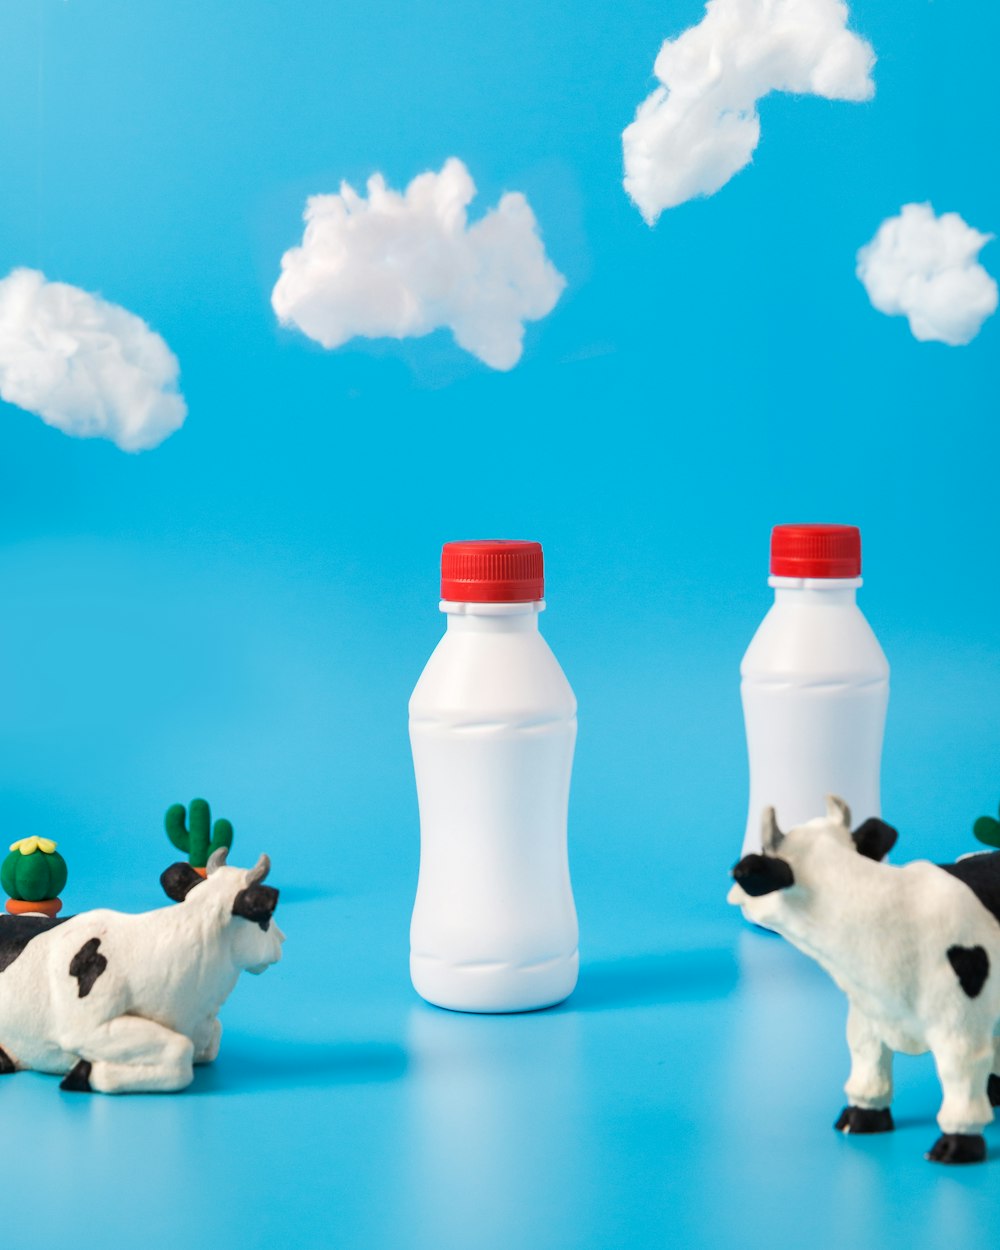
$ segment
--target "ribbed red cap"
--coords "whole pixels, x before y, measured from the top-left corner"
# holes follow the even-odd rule
[[[771,530],[770,569],[772,575],[784,577],[846,579],[858,577],[861,571],[861,531],[855,526],[835,525],[780,525]]]
[[[442,552],[441,599],[450,602],[524,602],[541,600],[544,595],[542,546],[536,542],[513,540],[480,540],[445,543]]]

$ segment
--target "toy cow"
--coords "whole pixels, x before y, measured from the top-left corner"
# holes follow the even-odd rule
[[[270,867],[266,855],[249,871],[225,865],[226,848],[211,855],[205,880],[186,863],[173,864],[160,878],[168,895],[181,905],[134,915],[98,909],[61,920],[31,915],[0,917],[0,1074],[29,1069],[65,1075],[61,1089],[110,1093],[180,1090],[192,1082],[192,1064],[210,1062],[217,1056],[222,1028],[216,1015],[243,970],[258,974],[280,959],[284,936],[272,921],[279,891],[262,883]]]
[[[848,1134],[891,1131],[892,1053],[933,1053],[944,1095],[937,1120],[942,1134],[926,1157],[943,1163],[972,1163],[986,1158],[983,1130],[1000,1098],[1000,852],[975,854],[943,866],[920,860],[898,868],[880,862],[896,841],[896,831],[880,820],[870,819],[851,833],[849,808],[840,798],[827,798],[827,815],[782,834],[769,807],[762,817],[762,854],[748,854],[735,866],[728,901],[742,906],[749,919],[778,932],[822,965],[849,998],[847,1037],[853,1065],[845,1087],[848,1103],[834,1127]]]

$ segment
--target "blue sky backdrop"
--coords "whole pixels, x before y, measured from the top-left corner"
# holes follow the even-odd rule
[[[660,42],[701,18],[699,2],[457,3],[13,0],[1,10],[0,272],[23,264],[102,295],[144,317],[179,356],[188,422],[157,450],[128,456],[107,442],[74,440],[6,404],[0,414],[0,642],[0,823],[13,836],[62,833],[82,874],[149,876],[163,807],[203,791],[297,874],[304,835],[324,848],[328,875],[413,886],[417,822],[405,731],[405,700],[443,625],[436,611],[438,549],[446,538],[498,535],[540,538],[548,560],[550,610],[542,624],[581,698],[581,734],[573,803],[577,878],[595,916],[613,913],[614,870],[597,882],[589,869],[632,860],[665,863],[679,843],[701,847],[712,874],[723,873],[739,844],[746,784],[737,663],[765,608],[768,529],[780,521],[857,522],[865,542],[864,607],[891,658],[894,680],[885,762],[885,809],[910,835],[901,847],[932,854],[967,849],[971,819],[998,797],[997,317],[965,348],[916,342],[903,319],[878,315],[854,274],[855,252],[904,202],[928,200],[984,231],[1000,230],[997,11],[978,3],[853,3],[851,24],[877,52],[875,99],[864,105],[774,94],[761,102],[762,138],[753,163],[713,197],[668,210],[651,230],[621,189],[621,131],[649,90]],[[528,327],[524,359],[509,373],[493,372],[456,347],[445,330],[418,341],[355,341],[332,353],[277,325],[269,300],[283,251],[300,241],[304,199],[381,171],[395,188],[457,155],[479,186],[473,218],[511,189],[526,193],[567,289],[550,316]],[[1000,275],[1000,243],[981,256]]]

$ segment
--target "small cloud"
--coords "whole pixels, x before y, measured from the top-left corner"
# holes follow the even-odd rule
[[[839,0],[709,0],[702,20],[662,46],[653,69],[662,84],[638,108],[636,119],[623,132],[625,188],[651,226],[663,210],[716,192],[749,163],[761,137],[757,101],[775,91],[854,101],[868,100],[875,93],[871,73],[876,58],[867,41],[847,30],[848,8]]]
[[[0,398],[40,417],[43,421],[75,437],[106,437],[126,452],[155,447],[182,425],[186,415],[186,404],[177,390],[179,363],[164,341],[139,316],[69,284],[48,281],[41,272],[21,267],[0,281]]]
[[[883,221],[873,240],[857,252],[857,273],[874,308],[889,315],[906,315],[913,335],[920,341],[940,341],[953,346],[968,344],[978,333],[984,321],[998,309],[998,285],[977,260],[981,248],[995,236],[975,231],[954,211],[936,218],[931,204],[904,204],[899,215]]]
[[[508,193],[480,220],[469,227],[466,210],[477,190],[463,162],[451,157],[439,173],[426,172],[413,179],[403,194],[389,189],[379,173],[368,179],[366,199],[345,182],[338,193],[309,197],[304,216],[306,227],[302,244],[284,253],[281,274],[272,293],[272,304],[281,324],[292,325],[330,350],[357,336],[403,338],[424,336],[441,327],[450,328],[458,345],[495,369],[510,370],[521,357],[525,322],[540,319],[553,310],[566,282],[547,258],[531,208],[522,193]]]

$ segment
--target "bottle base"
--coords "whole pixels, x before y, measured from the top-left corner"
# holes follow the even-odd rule
[[[575,949],[571,954],[529,965],[492,962],[453,964],[434,957],[411,953],[410,964],[411,980],[417,992],[425,1001],[448,1010],[481,1014],[517,1013],[543,1009],[563,1002],[573,991],[578,980],[579,954]]]

